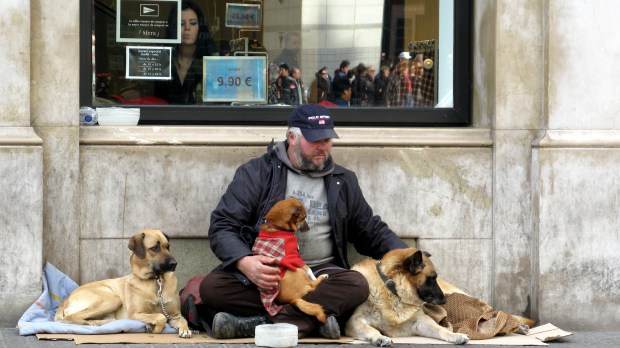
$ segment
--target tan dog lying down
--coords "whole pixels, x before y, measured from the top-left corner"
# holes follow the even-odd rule
[[[175,260],[169,253],[169,244],[167,236],[159,230],[145,230],[131,237],[128,246],[131,251],[130,262],[132,273],[120,278],[100,280],[82,285],[71,293],[60,305],[55,316],[55,321],[69,323],[92,325],[101,325],[119,319],[131,319],[141,321],[147,324],[147,330],[156,333],[161,333],[166,323],[179,330],[179,337],[190,338],[192,334],[185,319],[180,313],[180,300],[177,287],[177,279],[173,272],[177,264]]]

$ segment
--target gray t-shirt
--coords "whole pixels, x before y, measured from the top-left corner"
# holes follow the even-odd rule
[[[324,179],[320,177],[314,178],[288,170],[287,181],[286,197],[292,197],[297,199],[303,204],[307,211],[307,216],[306,220],[310,228],[308,232],[297,232],[296,236],[298,240],[301,257],[308,266],[316,266],[333,260],[333,240],[331,236],[331,228],[328,210],[327,196],[324,183]]]

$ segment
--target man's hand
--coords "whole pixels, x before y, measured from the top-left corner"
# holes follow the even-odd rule
[[[236,267],[252,282],[257,286],[260,291],[269,290],[275,288],[278,284],[280,279],[278,263],[276,259],[262,255],[254,255],[252,256],[246,256],[240,259],[236,263]]]

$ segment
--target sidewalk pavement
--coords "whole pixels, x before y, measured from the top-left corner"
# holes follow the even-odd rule
[[[549,342],[549,348],[581,348],[586,347],[601,348],[620,347],[620,331],[616,332],[579,332],[575,333],[571,336],[565,337],[560,340]],[[0,328],[0,348],[61,348],[76,347],[75,343],[71,341],[55,341],[43,340],[39,341],[35,336],[20,336],[16,328]],[[252,344],[178,344],[171,345],[165,344],[87,344],[85,348],[115,348],[119,347],[134,348],[160,348],[173,346],[175,348],[240,348],[257,347]],[[336,348],[342,346],[341,344],[299,344],[298,348]],[[509,347],[525,347],[523,346],[476,345],[467,345],[467,347],[484,348]],[[415,347],[426,348],[438,348],[444,345],[415,345]],[[352,345],[351,343],[350,348],[371,348],[376,346],[368,345]],[[395,348],[407,346],[399,344]]]

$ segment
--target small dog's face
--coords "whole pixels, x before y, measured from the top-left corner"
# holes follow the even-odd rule
[[[144,231],[133,236],[130,240],[128,246],[133,252],[136,257],[150,266],[150,268],[155,275],[160,275],[166,272],[172,272],[176,270],[177,263],[170,253],[169,248],[169,239],[166,234],[158,230],[144,230]]]
[[[309,227],[306,221],[307,211],[301,202],[294,198],[288,198],[276,203],[267,214],[265,218],[269,224],[277,227],[282,230],[286,231],[297,232],[295,231],[305,232],[309,230]]]

